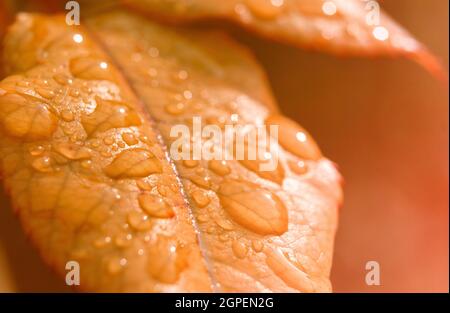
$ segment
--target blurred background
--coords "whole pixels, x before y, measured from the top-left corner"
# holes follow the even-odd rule
[[[326,156],[337,163],[345,179],[345,200],[341,212],[331,276],[335,292],[448,292],[449,288],[449,159],[449,121],[448,88],[417,65],[407,60],[342,58],[302,51],[256,38],[230,27],[236,37],[251,48],[268,73],[275,95],[283,112],[303,125],[313,134]],[[29,245],[3,194],[0,195],[0,291],[67,291],[61,282],[40,260],[37,254]],[[445,0],[383,0],[382,5],[385,10],[434,52],[441,59],[448,71],[448,44],[449,2]],[[381,286],[367,286],[365,282],[365,266],[368,261],[377,261],[381,267]]]

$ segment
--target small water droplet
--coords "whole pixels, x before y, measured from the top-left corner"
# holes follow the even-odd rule
[[[253,240],[252,243],[252,247],[255,252],[260,252],[264,249],[264,245],[262,241],[258,240]]]
[[[103,141],[105,145],[109,145],[108,146],[113,144],[115,140],[115,138],[107,136],[108,137],[104,137]]]
[[[111,237],[107,236],[95,240],[94,243],[93,243],[96,248],[101,248],[111,243]]]
[[[53,171],[52,167],[51,166],[51,160],[49,156],[44,156],[33,160],[31,164],[34,169],[40,172],[49,172]]]
[[[188,168],[192,168],[196,167],[199,163],[197,160],[183,160],[183,165]]]
[[[224,218],[220,217],[215,219],[216,224],[226,231],[230,231],[234,229],[233,223],[228,220]]]
[[[199,216],[198,214],[197,220],[201,223],[207,222],[208,220],[208,216],[205,214],[200,214]]]
[[[301,160],[300,161],[296,161],[290,160],[288,163],[289,167],[294,173],[298,175],[302,175],[306,173],[308,170],[308,168],[305,162]]]
[[[38,88],[35,89],[37,93],[41,96],[46,99],[52,99],[55,95],[54,91],[53,91],[49,89],[36,87]]]
[[[84,160],[81,162],[81,166],[86,169],[90,168],[92,165],[92,161],[90,160]]]
[[[215,173],[221,176],[223,176],[227,175],[231,172],[230,169],[225,160],[212,160],[208,162],[209,169],[213,171]]]
[[[139,179],[141,180],[136,180],[136,185],[137,185],[139,189],[149,191],[153,188],[152,187],[150,183],[143,179]]]
[[[73,81],[72,80],[69,76],[62,73],[61,73],[53,75],[53,78],[56,82],[62,85],[72,84]]]
[[[73,113],[72,111],[68,109],[65,109],[61,111],[61,117],[64,121],[69,122],[73,121],[74,117]]]
[[[134,135],[134,134],[126,132],[127,133],[123,133],[122,136],[123,141],[129,146],[130,146],[134,145],[138,143],[138,141]]]
[[[107,266],[108,273],[114,275],[120,273],[123,269],[126,264],[127,264],[127,260],[124,258],[113,257],[108,261]]]
[[[253,14],[261,18],[268,19],[272,19],[278,16],[282,12],[282,8],[284,4],[284,0],[245,0],[245,3],[249,8]]]
[[[65,142],[59,142],[61,143],[56,143],[52,146],[56,151],[65,157],[72,160],[76,160],[87,159],[91,157],[91,151],[89,148],[83,147],[73,143]]]
[[[202,190],[195,190],[191,195],[195,204],[199,207],[202,208],[209,204],[210,203],[210,199],[207,193]]]
[[[182,70],[178,72],[176,77],[181,80],[186,80],[188,77],[188,72],[184,70]]]
[[[232,248],[233,252],[237,258],[243,259],[247,255],[248,249],[246,245],[240,240],[234,240],[232,243]]]
[[[116,236],[114,241],[116,245],[117,246],[121,248],[126,247],[130,245],[133,237],[132,236],[131,234],[122,233]]]
[[[152,228],[152,223],[148,216],[138,211],[133,211],[128,214],[127,220],[131,227],[138,231],[143,231],[148,230]]]
[[[176,102],[174,103],[170,103],[167,105],[165,107],[166,112],[172,115],[178,115],[184,112],[185,108],[185,104],[182,102]]]
[[[34,145],[29,147],[29,153],[33,156],[38,156],[42,154],[45,150],[45,148],[41,145]]]

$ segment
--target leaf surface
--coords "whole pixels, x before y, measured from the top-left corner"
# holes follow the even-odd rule
[[[136,9],[140,12],[146,12],[156,17],[161,16],[163,20],[182,21],[217,19],[225,19],[236,23],[263,36],[299,47],[322,51],[344,56],[348,55],[379,56],[406,56],[425,66],[429,70],[439,75],[444,75],[439,61],[419,42],[402,27],[382,11],[377,1],[349,0],[238,0],[123,0],[125,4]]]
[[[329,278],[338,206],[341,200],[340,177],[331,162],[322,157],[312,138],[297,124],[278,114],[262,71],[248,52],[222,34],[182,30],[158,25],[126,13],[110,12],[86,20],[81,27],[68,27],[63,17],[21,13],[5,39],[5,66],[9,76],[0,83],[0,143],[1,169],[6,189],[26,231],[46,262],[64,276],[67,261],[78,261],[81,268],[81,289],[90,291],[163,292],[179,291],[327,291],[331,289]],[[176,125],[188,125],[191,130],[194,116],[223,130],[224,124],[279,126],[279,144],[273,139],[268,140],[279,152],[279,165],[274,171],[260,171],[261,160],[172,160],[170,150],[174,140],[169,131]]]

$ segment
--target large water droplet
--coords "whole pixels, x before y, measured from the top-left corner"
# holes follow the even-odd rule
[[[162,170],[161,163],[150,151],[138,148],[132,149],[125,150],[118,154],[110,164],[103,169],[106,175],[113,178],[144,177],[154,173],[160,173]]]
[[[275,125],[279,125],[278,134],[278,138],[279,142],[285,149],[299,157],[305,159],[316,160],[321,158],[321,153],[317,145],[310,135],[299,125],[295,122],[283,116],[279,115],[275,115],[266,119],[266,126]]]
[[[123,103],[110,100],[106,100],[96,97],[96,101],[97,105],[94,112],[88,115],[82,116],[81,121],[84,128],[87,134],[90,135],[96,132],[103,132],[110,129],[133,126],[139,126],[141,122],[140,118],[136,112]]]
[[[270,191],[263,189],[259,186],[248,182],[231,179],[227,179],[221,184],[218,192],[221,203],[226,212],[232,217],[235,222],[248,229],[256,233],[263,235],[281,235],[288,229],[288,217],[286,208],[278,197]]]
[[[0,97],[0,121],[3,125],[4,128],[9,135],[30,140],[45,139],[51,136],[55,130],[57,125],[57,118],[44,103],[33,103],[24,97],[17,94],[6,94]]]

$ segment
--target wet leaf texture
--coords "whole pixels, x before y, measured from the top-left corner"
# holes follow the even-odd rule
[[[161,292],[180,291],[330,291],[329,275],[338,206],[341,200],[340,177],[331,162],[321,156],[320,150],[306,131],[294,122],[278,114],[263,74],[248,52],[221,34],[168,28],[125,13],[111,12],[86,20],[81,27],[68,27],[63,16],[20,14],[6,37],[4,55],[8,77],[0,83],[0,145],[1,167],[5,187],[26,231],[46,262],[59,273],[64,274],[66,261],[77,260],[81,267],[81,289],[92,291]],[[171,127],[178,124],[192,126],[192,117],[201,117],[203,123],[218,125],[222,130],[225,124],[248,125],[279,125],[280,143],[269,140],[279,151],[279,165],[274,171],[260,171],[259,160],[172,160],[168,151],[175,138],[170,136]]]

